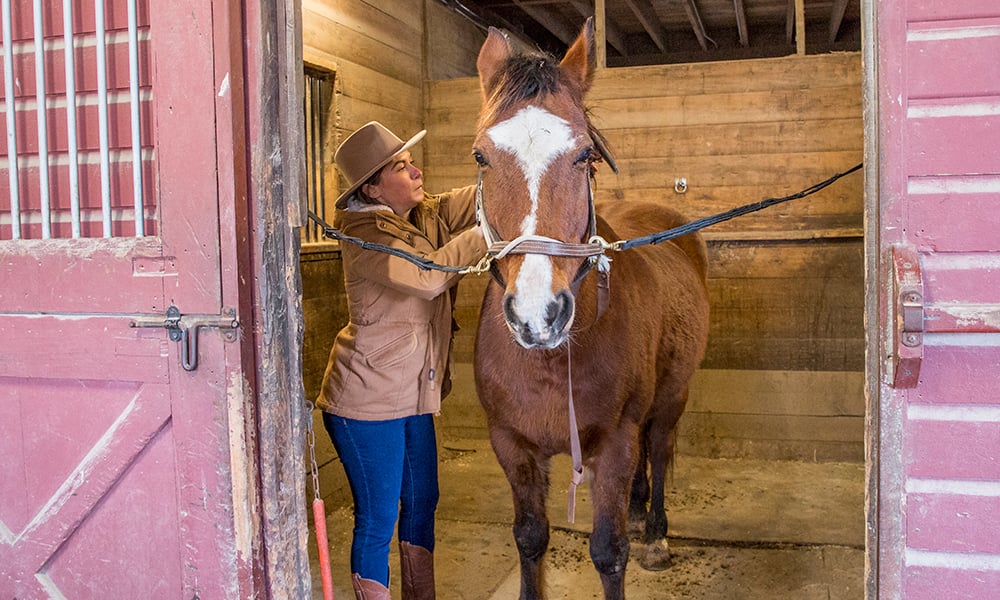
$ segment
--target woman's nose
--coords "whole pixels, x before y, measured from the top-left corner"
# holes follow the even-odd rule
[[[409,165],[411,172],[411,178],[416,179],[422,177],[422,171],[415,165]]]

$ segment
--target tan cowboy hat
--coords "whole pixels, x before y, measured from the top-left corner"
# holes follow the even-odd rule
[[[348,182],[349,186],[339,197],[336,202],[336,208],[346,209],[348,200],[368,179],[388,163],[393,157],[416,144],[425,136],[427,130],[421,130],[405,143],[379,122],[373,121],[364,125],[345,139],[335,153],[334,160],[339,170]]]

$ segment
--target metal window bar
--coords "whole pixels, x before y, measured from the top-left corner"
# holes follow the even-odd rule
[[[83,222],[101,222],[103,237],[113,237],[117,226],[132,219],[136,237],[146,236],[143,190],[143,160],[141,127],[142,103],[147,100],[140,88],[138,0],[119,0],[116,9],[125,4],[127,9],[128,27],[127,33],[133,199],[131,212],[112,205],[111,165],[125,162],[124,143],[111,148],[109,127],[108,50],[109,41],[106,29],[106,0],[93,0],[95,13],[94,56],[96,60],[100,183],[100,209],[84,209],[80,183],[80,166],[92,163],[89,152],[79,152],[77,111],[81,105],[77,91],[75,51],[88,45],[90,35],[83,34],[79,40],[74,39],[73,14],[86,0],[63,0],[63,29],[61,37],[65,65],[66,157],[50,148],[50,112],[63,109],[60,99],[47,97],[52,74],[46,79],[46,59],[51,60],[59,45],[55,38],[45,39],[43,0],[13,2],[15,9],[31,7],[33,23],[30,39],[15,41],[12,23],[12,0],[0,0],[3,42],[4,109],[7,129],[6,165],[10,191],[9,206],[0,207],[0,224],[10,224],[11,239],[22,239],[26,229],[45,240],[54,237],[83,237]],[[32,110],[36,112],[37,142],[37,207],[21,195],[35,186],[26,184],[27,168],[34,172],[35,162],[30,152],[25,156],[18,156],[17,110]],[[22,98],[19,106],[15,84],[15,77],[19,54],[34,54],[35,100]],[[52,181],[50,169],[68,164],[68,189],[58,180]],[[70,232],[55,232],[52,225],[67,221],[66,202],[68,197]],[[121,35],[114,32],[112,44],[120,44]],[[114,92],[114,103],[118,103],[122,94]]]
[[[34,0],[33,6],[35,49],[36,105],[38,140],[39,170],[39,179],[41,199],[42,239],[51,239],[51,205],[49,179],[47,109],[45,79],[45,57],[42,12],[42,0]]]
[[[308,208],[327,221],[326,193],[325,158],[324,148],[327,135],[327,119],[332,99],[334,72],[307,67],[304,69],[305,77],[304,104],[305,124],[307,199]],[[310,221],[304,228],[304,241],[311,243],[324,241],[322,232],[316,224]]]
[[[145,233],[145,220],[142,193],[142,160],[141,151],[139,83],[137,13],[136,0],[128,0],[128,33],[129,67],[130,111],[132,155],[134,220],[136,237],[143,237]]]
[[[75,56],[73,39],[72,0],[63,0],[65,72],[67,100],[66,115],[68,132],[77,132],[76,113],[76,105]],[[71,218],[71,233],[73,238],[81,238],[78,151],[77,138],[75,134],[67,135],[69,164],[69,183]]]
[[[109,138],[107,112],[108,108],[107,93],[106,38],[104,10],[104,0],[94,0],[95,10],[96,40],[97,44],[96,51],[98,83],[97,87],[98,103],[101,197],[101,203],[103,219],[103,237],[108,238],[113,236],[111,209]]]
[[[15,106],[16,99],[15,94],[13,70],[13,51],[10,0],[2,0],[0,7],[2,11],[3,27],[3,40],[4,48],[3,57],[4,65],[5,107],[7,131],[7,143],[8,153],[7,158],[10,194],[12,240],[21,238],[19,171],[17,149]]]

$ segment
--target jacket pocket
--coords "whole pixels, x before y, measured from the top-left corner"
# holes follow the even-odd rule
[[[365,358],[369,366],[374,369],[380,369],[399,364],[411,356],[417,348],[417,338],[414,331],[410,331],[392,339],[367,353]]]

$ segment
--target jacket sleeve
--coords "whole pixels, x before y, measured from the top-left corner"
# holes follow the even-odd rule
[[[362,250],[358,248],[344,248],[345,268],[361,274],[367,279],[406,294],[429,300],[435,298],[456,283],[460,275],[432,269],[423,269],[405,259],[380,252]],[[429,252],[421,252],[400,239],[389,236],[379,241],[396,248],[420,255],[442,265],[462,266],[475,264],[487,252],[486,244],[478,230],[467,230],[453,238],[439,249]]]
[[[476,214],[475,199],[476,185],[472,185],[461,188],[457,188],[439,195],[440,202],[439,215],[452,232],[464,230],[476,224]]]

